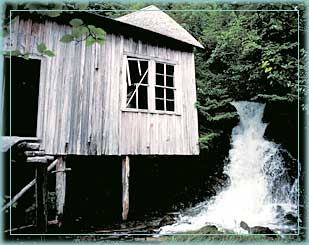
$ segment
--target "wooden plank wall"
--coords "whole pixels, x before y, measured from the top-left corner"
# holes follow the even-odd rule
[[[59,41],[62,36],[70,31],[70,27],[47,21],[43,24],[17,18],[13,25],[11,39],[6,37],[4,50],[18,50],[31,53],[32,58],[41,59],[40,87],[37,135],[42,141],[42,146],[48,154],[101,155],[161,154],[166,155],[172,154],[183,155],[199,154],[198,141],[198,132],[197,113],[193,103],[196,101],[195,84],[194,57],[192,53],[178,51],[151,45],[118,35],[108,34],[104,45],[96,44],[90,47],[85,47],[85,42],[64,44]],[[177,101],[179,115],[165,115],[153,113],[129,112],[121,111],[124,94],[121,92],[124,87],[123,59],[126,52],[157,58],[171,60],[177,62],[178,75]],[[48,48],[55,52],[56,57],[42,57],[37,53],[36,46],[39,42],[44,42]]]

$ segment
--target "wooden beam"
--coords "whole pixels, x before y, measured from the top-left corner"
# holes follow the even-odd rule
[[[47,188],[47,166],[43,164],[41,164],[36,167],[36,172],[35,170],[36,176],[36,189],[35,187],[36,193],[36,220],[37,232],[40,233],[46,233],[47,231],[47,226],[48,222],[47,215],[47,193],[48,195]]]
[[[130,169],[129,160],[129,156],[125,156],[122,161],[122,219],[127,221],[129,209],[129,175]]]
[[[11,201],[4,205],[4,206],[1,210],[2,212],[8,208],[13,204],[21,197],[32,187],[35,185],[36,181],[36,179],[33,179],[32,181],[28,183],[25,187],[12,198]],[[47,169],[48,172],[54,168],[56,166],[57,160],[56,160],[50,164]]]
[[[66,164],[65,160],[63,156],[61,156],[57,158],[56,173],[56,211],[57,209],[56,219],[58,222],[58,227],[62,226],[65,202],[66,188]]]

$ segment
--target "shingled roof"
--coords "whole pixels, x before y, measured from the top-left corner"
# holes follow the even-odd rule
[[[165,36],[175,39],[180,41],[200,48],[204,48],[200,42],[199,42],[188,32],[173,19],[154,5],[149,6],[132,13],[123,16],[116,19],[117,21],[132,25],[143,29],[158,33]]]

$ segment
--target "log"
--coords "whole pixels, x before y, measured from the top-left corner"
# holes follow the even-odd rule
[[[57,158],[56,171],[56,211],[57,209],[56,219],[58,222],[58,227],[62,226],[65,202],[66,188],[66,163],[63,156],[61,156]]]
[[[13,204],[28,191],[31,187],[35,185],[36,181],[36,179],[34,179],[28,184],[19,192],[11,199],[11,201],[4,205],[4,206],[1,211],[3,211],[10,207]],[[49,171],[53,169],[56,165],[57,161],[57,159],[49,165],[47,169],[47,171]]]
[[[40,150],[38,151],[26,151],[24,152],[26,156],[30,157],[37,156],[45,156],[45,151]]]
[[[28,157],[26,160],[27,163],[40,163],[45,164],[49,161],[48,160],[45,156],[37,156],[35,157]]]
[[[40,233],[46,233],[47,231],[48,220],[47,213],[47,197],[48,193],[47,186],[47,167],[44,165],[38,165],[35,172],[36,176],[36,183],[35,187],[36,199],[36,224],[37,232]]]
[[[40,150],[40,143],[29,143],[27,142],[25,146],[26,149],[33,150]]]
[[[129,209],[129,173],[130,169],[129,162],[129,156],[125,156],[122,161],[122,219],[127,221]]]
[[[109,233],[122,232],[129,233],[127,232],[137,231],[143,229],[147,230],[147,225],[137,225],[139,226],[129,228],[115,229],[99,230],[95,231],[95,233]]]
[[[17,231],[29,228],[36,226],[32,224],[31,225],[27,225],[19,227],[6,230],[3,232],[7,233],[15,231]]]

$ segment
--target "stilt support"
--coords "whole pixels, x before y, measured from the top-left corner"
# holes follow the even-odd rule
[[[129,156],[125,156],[122,161],[122,219],[127,221],[129,209],[129,175],[130,169],[129,160]]]
[[[37,232],[40,233],[46,233],[47,231],[47,224],[48,220],[47,211],[47,193],[48,195],[47,188],[47,168],[46,164],[38,164],[38,165],[35,172],[36,176],[36,184],[35,188],[36,194],[36,220]]]
[[[57,211],[56,218],[59,228],[61,225],[62,227],[65,202],[66,190],[66,164],[65,160],[63,156],[59,156],[57,159],[56,172],[56,207]]]

